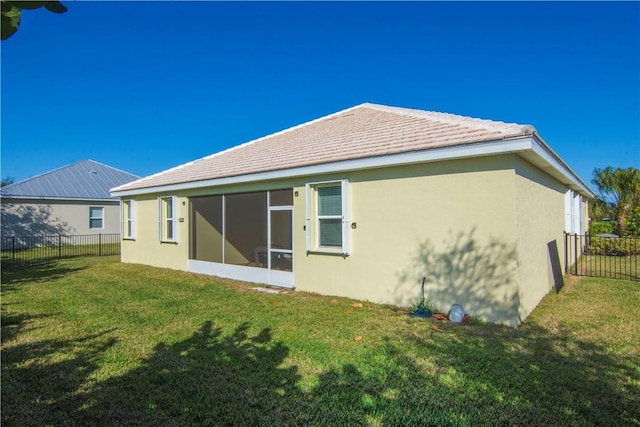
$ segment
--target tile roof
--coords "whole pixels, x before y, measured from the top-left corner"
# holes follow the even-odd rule
[[[30,198],[77,199],[112,199],[109,190],[113,187],[125,184],[140,178],[140,177],[88,159],[69,165],[2,187],[0,193],[1,197]]]
[[[532,126],[507,123],[473,118],[450,114],[365,103],[255,140],[112,189],[115,191],[124,191],[221,178],[349,160],[426,150],[434,148],[505,139],[534,134],[535,130]]]

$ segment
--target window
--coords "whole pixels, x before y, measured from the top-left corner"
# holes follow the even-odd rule
[[[348,207],[348,180],[307,184],[307,250],[313,252],[338,253],[344,255],[349,254],[349,230]]]
[[[103,207],[89,207],[89,229],[103,229]]]
[[[317,188],[317,219],[318,247],[327,247],[342,248],[342,200],[341,185],[329,185],[323,186]]]
[[[584,232],[582,218],[582,199],[580,195],[573,190],[569,189],[565,194],[565,231],[568,233],[577,233],[579,234]]]
[[[122,209],[122,237],[125,239],[135,239],[134,230],[134,200],[123,200],[121,205]]]
[[[160,197],[159,200],[159,240],[165,242],[177,242],[176,209],[177,202],[176,201],[176,196]]]

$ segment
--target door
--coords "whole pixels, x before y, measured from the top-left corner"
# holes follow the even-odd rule
[[[269,207],[268,253],[268,268],[271,272],[271,284],[282,286],[293,287],[293,208],[288,206],[284,207]]]

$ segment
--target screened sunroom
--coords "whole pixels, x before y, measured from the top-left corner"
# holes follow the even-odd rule
[[[188,269],[194,272],[217,275],[236,279],[287,287],[293,287],[293,189],[285,189],[234,194],[229,194],[195,197],[189,198],[189,232],[190,240]]]

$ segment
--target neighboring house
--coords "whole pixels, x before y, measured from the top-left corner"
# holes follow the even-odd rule
[[[447,114],[368,104],[362,104],[112,189],[112,194],[121,198],[123,222],[122,261],[164,267],[313,292],[405,306],[420,299],[423,277],[426,297],[446,311],[454,303],[462,304],[467,311],[490,321],[518,325],[561,278],[563,231],[582,231],[586,216],[586,199],[594,196],[586,184],[550,149],[532,126],[511,124]]]
[[[91,160],[84,160],[28,179],[5,186],[0,189],[2,209],[1,226],[2,236],[28,237],[38,235],[82,235],[120,233],[119,200],[111,196],[109,192],[110,188],[136,180],[140,177]]]

